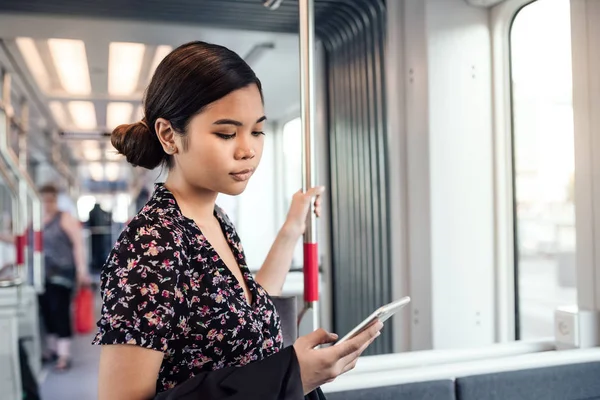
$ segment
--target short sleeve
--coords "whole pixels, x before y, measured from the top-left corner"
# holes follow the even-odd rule
[[[159,351],[166,352],[169,348],[169,342],[177,338],[185,321],[181,319],[186,315],[182,310],[186,303],[180,287],[180,266],[185,262],[184,258],[185,254],[181,245],[181,237],[173,228],[168,229],[157,224],[148,226],[128,227],[123,233],[108,258],[102,273],[102,295],[103,305],[98,326],[99,330],[94,341],[95,344],[131,344]]]

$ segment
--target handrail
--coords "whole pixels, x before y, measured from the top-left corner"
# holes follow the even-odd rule
[[[23,171],[27,171],[27,164],[28,160],[27,153],[27,138],[29,115],[28,103],[22,99],[21,118],[20,123],[17,127],[18,145],[18,156],[17,160],[20,168]],[[27,188],[22,180],[19,180],[19,193],[25,200],[24,207],[22,207],[21,212],[23,235],[21,239],[22,243],[19,244],[21,249],[17,249],[17,251],[22,251],[21,257],[28,271],[30,265],[29,258],[29,254],[27,250],[28,243],[27,226],[28,222],[30,219],[27,198],[28,197]],[[7,131],[7,142],[11,143],[10,136],[11,132]],[[34,280],[35,278],[35,268],[34,270]],[[17,116],[13,115],[13,119]]]
[[[72,172],[62,159],[60,152],[59,141],[59,135],[55,132],[52,138],[51,159],[56,169],[66,180],[69,186],[71,192],[76,186],[76,179]]]
[[[18,190],[16,179],[9,170],[3,159],[0,156],[0,175],[9,191],[11,196],[12,216],[13,216],[12,227],[13,238],[16,252],[20,251],[18,248],[19,244],[18,241],[19,233],[18,228],[19,210],[21,206],[19,203]],[[0,287],[10,287],[19,286],[22,282],[20,275],[22,270],[18,263],[13,263],[13,273],[14,279],[10,280],[4,280]],[[0,102],[0,121],[2,121],[2,118],[6,118],[6,123],[0,122],[0,130],[3,129],[8,129],[8,117],[4,111],[4,105]]]
[[[0,175],[3,179],[10,193],[13,218],[12,230],[14,239],[18,237],[17,226],[14,220],[19,218],[19,203],[17,186],[9,172],[7,167],[2,159],[0,157]],[[12,280],[12,284],[0,284],[0,287],[8,287],[19,286],[23,283],[21,277],[19,276],[21,271],[18,264],[14,262],[13,267],[13,275],[16,277]],[[15,240],[15,248],[18,244]],[[15,251],[19,251],[16,247]]]
[[[16,277],[14,278],[9,280],[5,279],[0,279],[0,288],[5,288],[16,287],[21,286],[24,282],[22,278],[20,277]]]
[[[2,70],[3,80],[3,100],[6,119],[5,129],[0,129],[0,156],[8,166],[19,182],[19,192],[22,208],[17,219],[17,264],[24,265],[26,229],[27,219],[26,221],[27,196],[29,195],[32,201],[33,210],[32,215],[32,228],[34,237],[33,250],[33,255],[34,287],[39,294],[44,291],[44,275],[42,234],[41,230],[42,226],[42,209],[41,200],[34,183],[26,170],[23,170],[19,164],[19,160],[9,143],[9,131],[11,128],[11,119],[13,118],[11,104],[11,75],[7,72]],[[20,130],[24,132],[23,125]]]

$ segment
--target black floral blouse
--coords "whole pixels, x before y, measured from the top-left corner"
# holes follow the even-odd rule
[[[94,344],[131,344],[164,352],[164,356],[157,382],[157,392],[167,390],[199,373],[234,365],[242,366],[280,351],[283,341],[279,317],[268,294],[253,278],[246,264],[243,249],[234,227],[223,211],[216,206],[215,213],[233,253],[237,260],[252,296],[252,305],[248,304],[240,284],[204,236],[193,220],[183,216],[171,192],[159,183],[151,199],[125,229],[110,254],[102,271],[102,311]]]

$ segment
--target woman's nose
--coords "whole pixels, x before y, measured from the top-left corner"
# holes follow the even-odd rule
[[[244,160],[251,159],[255,157],[256,153],[253,147],[249,141],[247,140],[243,140],[243,139],[238,142],[239,143],[235,153],[235,158],[239,160]]]

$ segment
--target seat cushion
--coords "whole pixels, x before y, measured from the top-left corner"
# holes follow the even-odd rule
[[[600,399],[600,362],[592,362],[522,370],[472,376],[456,379],[457,400],[503,400],[507,399],[516,400],[585,400]]]
[[[455,389],[453,380],[437,380],[433,381],[412,383],[390,386],[379,387],[339,392],[326,393],[327,400],[424,400],[455,400]]]

